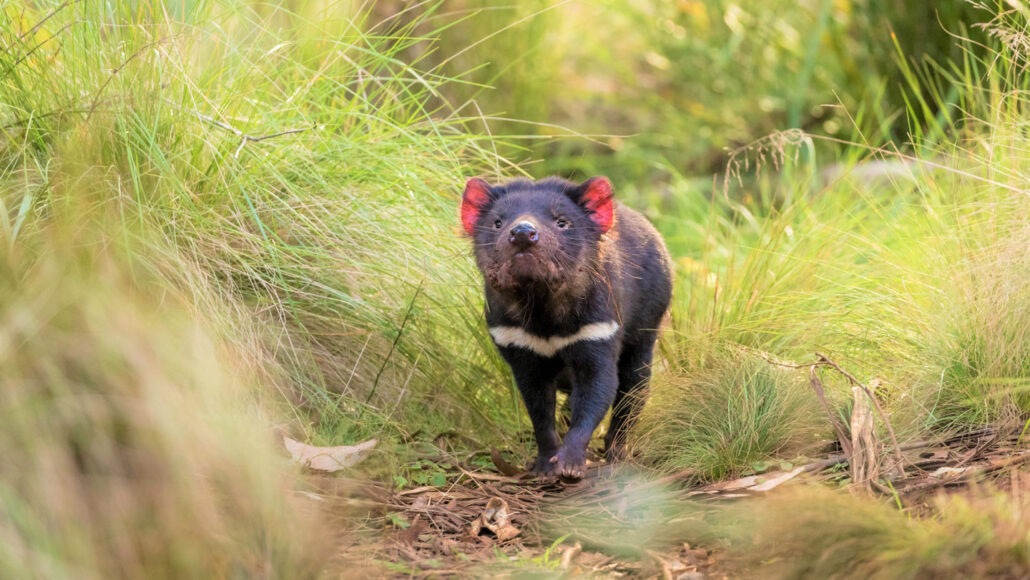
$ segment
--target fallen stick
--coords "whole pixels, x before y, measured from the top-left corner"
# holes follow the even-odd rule
[[[916,492],[961,482],[979,475],[988,473],[1030,461],[1030,452],[1021,455],[1012,457],[1001,460],[993,461],[976,467],[972,467],[960,474],[951,477],[941,478],[912,485],[897,491],[900,496],[910,495]]]

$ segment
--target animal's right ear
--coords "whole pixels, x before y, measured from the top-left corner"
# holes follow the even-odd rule
[[[462,199],[460,216],[464,230],[471,236],[474,232],[476,223],[477,223],[485,206],[492,200],[493,196],[490,185],[484,180],[478,178],[474,178],[469,180],[466,184]]]

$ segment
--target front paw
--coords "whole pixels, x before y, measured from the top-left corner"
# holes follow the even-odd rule
[[[538,478],[550,480],[555,478],[555,465],[552,461],[554,454],[540,454],[535,460],[528,463],[526,467],[530,474]]]
[[[553,467],[553,473],[564,482],[577,482],[583,478],[585,470],[585,449],[576,451],[564,446],[558,452],[550,461]]]

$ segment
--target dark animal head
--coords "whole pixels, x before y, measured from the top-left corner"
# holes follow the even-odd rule
[[[614,203],[611,183],[605,177],[596,177],[579,184],[553,178],[535,182],[520,180],[495,187],[480,179],[472,179],[467,184],[462,198],[461,218],[464,229],[474,240],[476,261],[488,284],[497,291],[504,293],[520,293],[530,291],[544,291],[553,294],[574,291],[587,282],[595,270],[601,238],[614,225]]]

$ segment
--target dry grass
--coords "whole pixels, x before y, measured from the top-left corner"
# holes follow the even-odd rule
[[[197,274],[156,256],[141,263],[137,247],[127,256],[122,241],[93,232],[66,239],[46,238],[47,255],[30,258],[6,258],[0,261],[0,411],[0,445],[5,450],[0,475],[0,575],[7,577],[157,578],[227,576],[316,577],[328,557],[328,533],[314,513],[294,501],[295,469],[275,452],[262,402],[272,400],[274,362],[263,357],[248,326],[213,325],[211,317],[226,313],[218,298],[201,293],[185,296],[171,289],[156,269],[183,283]]]

